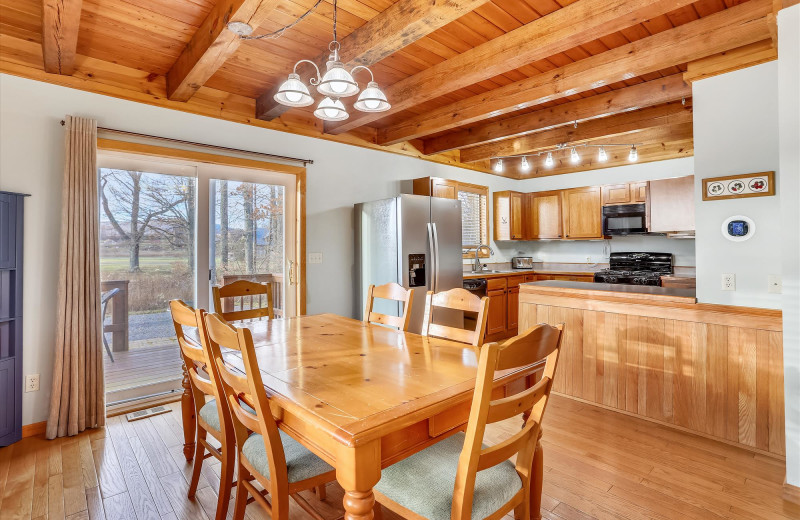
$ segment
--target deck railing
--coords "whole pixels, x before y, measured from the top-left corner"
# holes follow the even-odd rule
[[[128,308],[129,280],[101,281],[101,294],[104,294],[114,289],[120,289],[110,301],[111,309],[111,323],[103,325],[103,334],[111,331],[112,335],[111,351],[116,352],[128,351],[129,345],[129,331]],[[101,318],[105,321],[105,315]]]

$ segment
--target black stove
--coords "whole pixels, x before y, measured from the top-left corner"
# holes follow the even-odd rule
[[[626,252],[610,253],[610,268],[599,271],[594,275],[594,282],[603,283],[661,286],[660,276],[673,273],[673,259],[672,254],[666,253]]]

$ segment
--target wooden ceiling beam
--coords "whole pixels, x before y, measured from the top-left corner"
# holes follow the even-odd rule
[[[385,90],[392,107],[389,111],[380,113],[354,113],[348,120],[338,123],[329,123],[325,125],[326,132],[336,134],[343,133],[377,120],[387,115],[411,108],[424,102],[568,50],[583,44],[692,3],[688,0],[655,1],[651,0],[579,0],[573,3],[407,78],[392,85]]]
[[[341,59],[347,68],[359,65],[370,66],[424,37],[486,3],[489,0],[453,0],[441,1],[419,0],[400,0],[351,33],[341,41]],[[276,102],[274,98],[283,80],[258,98],[256,117],[265,120],[270,120],[280,116],[290,108]],[[326,50],[314,60],[322,70],[330,53]]]
[[[777,59],[778,55],[777,49],[773,44],[773,40],[770,38],[754,43],[687,63],[687,70],[683,75],[684,80],[688,83],[756,65]]]
[[[75,68],[75,61],[82,4],[82,0],[43,0],[42,23],[42,47],[44,70],[49,73],[65,75],[72,75]]]
[[[238,48],[241,42],[240,37],[226,28],[229,21],[239,21],[247,23],[255,29],[262,24],[278,4],[280,0],[219,0],[201,25],[167,74],[167,90],[168,98],[173,101],[188,101],[194,94],[225,62]]]
[[[769,38],[766,16],[771,10],[770,0],[751,0],[745,3],[651,36],[532,77],[464,99],[425,113],[379,131],[379,144],[389,144],[422,137],[517,110],[521,107],[537,105],[545,102],[667,68]]]
[[[539,131],[574,122],[578,122],[669,102],[691,97],[691,87],[685,83],[681,74],[675,74],[670,76],[566,103],[550,108],[540,110],[466,129],[456,131],[439,137],[424,140],[424,153],[431,154],[488,143]]]
[[[633,164],[628,159],[629,149],[621,148],[607,149],[608,159],[604,162],[598,162],[596,154],[587,155],[583,157],[581,163],[576,165],[571,163],[569,159],[569,151],[555,158],[556,164],[549,168],[544,166],[542,160],[531,161],[532,170],[523,173],[517,165],[505,164],[505,171],[516,178],[523,179],[565,174],[615,167],[688,157],[693,156],[693,139],[689,138],[680,139],[678,135],[676,138],[655,143],[637,146],[638,160]]]
[[[651,107],[587,121],[579,124],[575,127],[571,125],[562,126],[510,139],[485,144],[461,150],[461,162],[468,163],[498,157],[504,157],[538,152],[565,143],[576,144],[605,138],[630,134],[646,129],[662,127],[683,123],[692,124],[692,107],[678,102],[667,104]]]

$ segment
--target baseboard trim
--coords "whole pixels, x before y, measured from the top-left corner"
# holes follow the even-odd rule
[[[42,434],[46,432],[47,421],[41,421],[43,422],[34,423],[22,426],[22,438],[26,438]]]
[[[798,505],[800,505],[800,487],[795,486],[791,485],[784,481],[783,488],[783,499]]]

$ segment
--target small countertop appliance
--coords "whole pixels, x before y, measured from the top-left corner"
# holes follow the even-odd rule
[[[512,267],[514,269],[533,269],[533,257],[513,257],[511,261]]]

